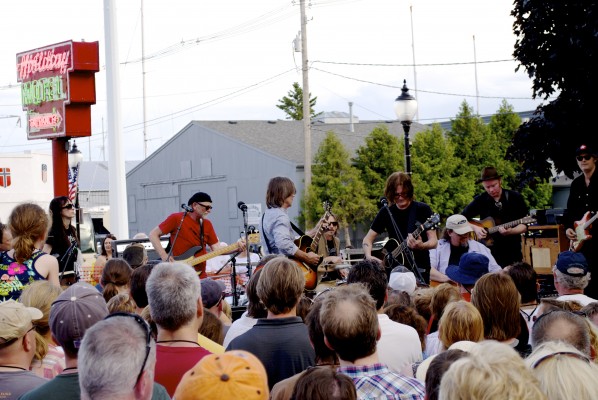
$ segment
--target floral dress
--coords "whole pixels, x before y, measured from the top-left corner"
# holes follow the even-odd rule
[[[5,252],[0,253],[0,301],[4,301],[12,299],[17,301],[25,286],[37,280],[45,280],[46,278],[39,274],[35,267],[35,261],[46,253],[39,250],[35,250],[30,258],[21,264],[19,263]]]

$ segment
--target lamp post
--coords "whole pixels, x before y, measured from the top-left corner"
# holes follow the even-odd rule
[[[75,141],[74,141],[68,153],[68,161],[69,167],[72,171],[73,182],[72,185],[75,189],[75,206],[76,212],[75,216],[76,220],[76,224],[77,240],[81,241],[80,236],[80,220],[79,197],[79,191],[78,182],[80,162],[83,160],[83,154],[79,151]],[[69,197],[72,201],[71,192],[71,185],[69,181]]]
[[[409,90],[406,85],[406,80],[404,80],[404,84],[401,90],[401,95],[397,97],[394,104],[394,108],[397,119],[401,122],[404,131],[405,149],[405,172],[411,175],[411,164],[410,145],[409,136],[410,126],[417,111],[417,100],[409,94]]]

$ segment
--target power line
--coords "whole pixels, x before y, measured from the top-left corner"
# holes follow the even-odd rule
[[[501,60],[473,61],[463,62],[439,63],[434,63],[414,64],[395,64],[373,63],[340,62],[332,61],[316,60],[311,63],[314,64],[319,63],[324,64],[342,65],[357,66],[361,66],[384,67],[426,67],[446,66],[465,65],[480,64],[497,63],[518,61],[515,59],[503,59]]]

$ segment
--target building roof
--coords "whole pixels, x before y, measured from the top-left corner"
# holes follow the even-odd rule
[[[80,165],[79,178],[78,176],[79,188],[80,191],[105,191],[109,190],[109,163],[106,161],[82,161]],[[125,161],[125,171],[127,173],[140,163],[140,161]]]
[[[304,164],[304,145],[303,122],[278,120],[274,121],[243,120],[241,121],[193,121],[192,124],[228,136],[246,144],[300,165]],[[312,158],[314,156],[318,148],[328,132],[333,131],[339,138],[352,156],[358,147],[364,145],[364,139],[376,126],[386,125],[390,133],[399,138],[403,138],[403,129],[401,124],[396,121],[361,121],[353,124],[354,132],[350,132],[350,124],[336,124],[316,122],[311,123]],[[418,132],[427,129],[427,126],[417,123],[413,123],[409,134],[414,135]]]

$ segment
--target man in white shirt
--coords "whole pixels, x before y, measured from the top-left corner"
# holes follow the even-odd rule
[[[553,267],[554,284],[559,296],[556,300],[563,301],[576,301],[585,306],[590,303],[598,301],[584,294],[584,290],[588,285],[591,278],[591,274],[588,270],[588,264],[585,257],[582,253],[578,253],[570,251],[566,251],[559,254],[556,263]]]
[[[376,307],[378,314],[378,320],[381,332],[381,337],[377,344],[377,348],[380,362],[386,364],[390,370],[399,373],[408,365],[422,360],[421,344],[416,330],[410,326],[392,321],[383,311],[387,296],[387,281],[384,267],[375,260],[365,260],[354,265],[347,277],[347,284],[362,283],[367,287],[372,297],[376,302]]]

